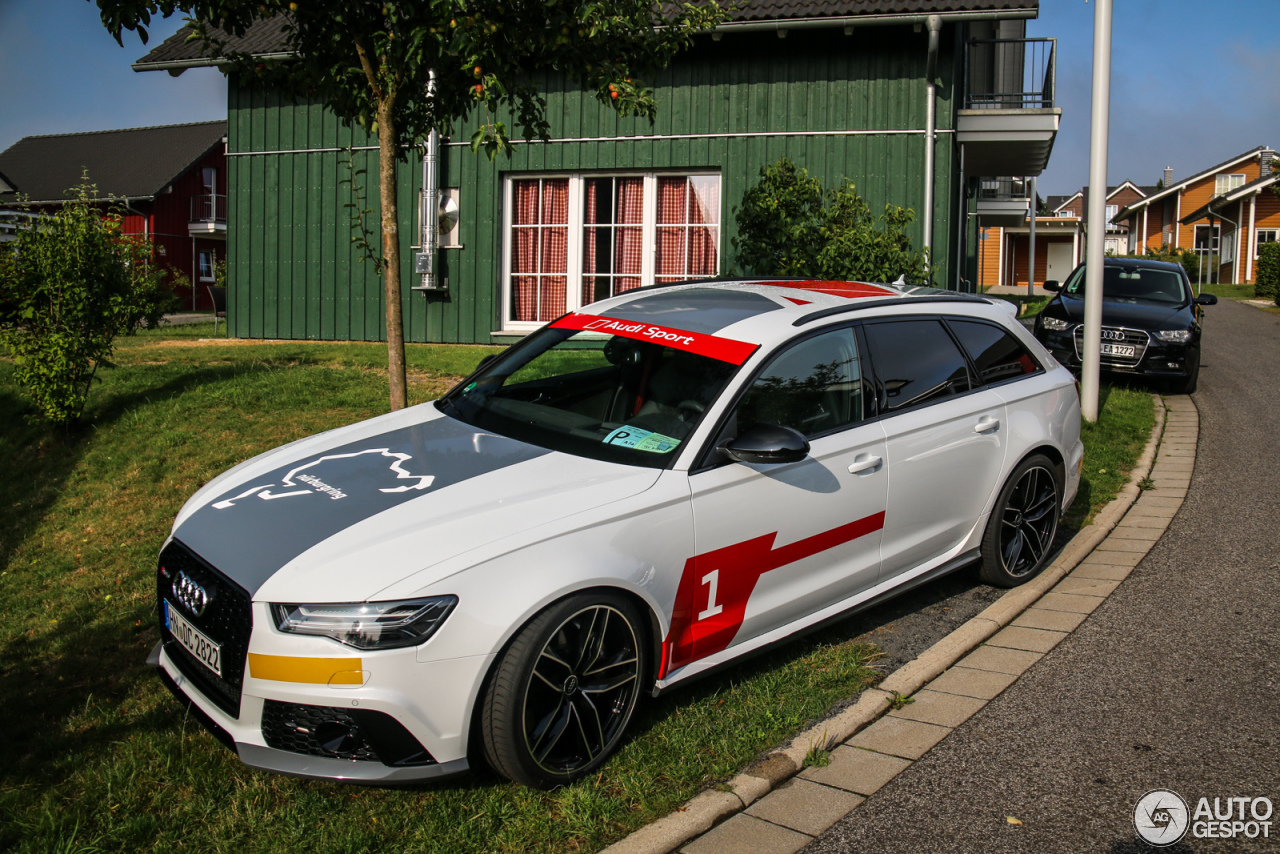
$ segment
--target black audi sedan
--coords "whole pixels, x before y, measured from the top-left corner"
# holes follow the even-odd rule
[[[1200,337],[1199,306],[1216,304],[1217,296],[1209,294],[1196,296],[1181,265],[1138,258],[1106,258],[1104,268],[1100,365],[1103,370],[1117,373],[1134,374],[1166,382],[1171,392],[1189,394],[1196,390],[1200,362]],[[1077,370],[1082,362],[1086,264],[1079,265],[1063,284],[1052,280],[1044,282],[1045,290],[1058,293],[1036,318],[1034,334],[1062,364]]]

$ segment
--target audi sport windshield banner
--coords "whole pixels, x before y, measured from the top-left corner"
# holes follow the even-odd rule
[[[615,335],[637,340],[655,342],[669,347],[737,365],[743,364],[755,351],[759,345],[711,335],[670,328],[642,322],[574,313],[566,316],[551,324],[552,328],[586,331]]]

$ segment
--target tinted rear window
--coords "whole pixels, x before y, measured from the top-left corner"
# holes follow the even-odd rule
[[[940,321],[935,319],[923,319],[872,323],[864,327],[874,371],[881,386],[879,390],[886,414],[965,392],[970,389],[970,376],[963,356]]]
[[[960,340],[977,370],[980,383],[993,384],[1037,372],[1040,367],[1023,344],[1008,332],[995,325],[977,321],[949,319],[948,324]]]

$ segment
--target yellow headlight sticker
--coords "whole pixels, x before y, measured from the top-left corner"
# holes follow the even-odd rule
[[[358,658],[312,658],[269,655],[250,653],[248,657],[250,674],[253,678],[276,681],[315,684],[348,685],[363,685],[362,660]]]

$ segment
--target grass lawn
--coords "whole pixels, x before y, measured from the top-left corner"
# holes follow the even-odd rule
[[[381,413],[386,405],[383,344],[210,342],[211,323],[148,333],[120,341],[115,368],[103,370],[88,405],[90,426],[66,435],[26,423],[26,405],[7,361],[0,359],[0,605],[9,620],[0,630],[0,710],[10,733],[0,748],[0,849],[17,852],[186,851],[213,852],[278,851],[281,846],[326,852],[595,851],[721,780],[878,679],[875,648],[851,638],[837,626],[642,706],[630,740],[598,776],[552,793],[527,790],[480,771],[428,785],[397,789],[370,789],[268,775],[247,769],[187,717],[142,663],[155,641],[154,560],[175,513],[195,488],[238,461],[284,442]],[[1090,430],[1081,516],[1110,499],[1145,441],[1151,406],[1145,391],[1111,388],[1105,397],[1102,424]],[[409,346],[410,400],[437,397],[494,347]]]
[[[1221,299],[1228,299],[1243,300],[1255,298],[1255,286],[1251,284],[1205,284],[1198,289],[1200,293],[1214,294]],[[1193,285],[1193,292],[1198,287]]]

